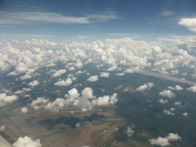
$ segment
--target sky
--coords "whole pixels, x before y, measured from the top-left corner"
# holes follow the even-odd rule
[[[93,0],[29,0],[0,0],[0,40],[28,39],[35,38],[64,41],[62,40],[75,40],[79,41],[96,40],[100,40],[108,38],[114,38],[131,37],[137,39],[153,39],[158,37],[171,36],[188,36],[196,34],[196,0],[119,0],[101,0],[97,1]]]

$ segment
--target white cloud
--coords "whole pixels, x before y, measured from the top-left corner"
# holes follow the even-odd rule
[[[189,114],[186,112],[185,112],[181,114],[185,117],[188,117]]]
[[[194,85],[188,88],[187,89],[187,90],[192,92],[195,93],[196,93],[196,85]]]
[[[1,125],[0,127],[0,131],[5,131],[6,127],[5,125]]]
[[[34,87],[38,85],[39,85],[39,81],[35,80],[31,82],[28,84],[28,85],[32,87]]]
[[[100,77],[106,78],[110,76],[110,73],[104,72],[103,71],[100,75]]]
[[[115,92],[112,96],[108,96],[108,95],[102,97],[98,97],[96,101],[96,105],[100,105],[98,106],[105,105],[111,105],[115,104],[118,100],[117,98],[117,94]]]
[[[28,108],[26,107],[22,107],[21,110],[22,113],[27,113],[28,112]]]
[[[163,147],[165,146],[169,146],[170,144],[167,138],[159,137],[155,139],[151,139],[150,142],[152,145],[155,145]]]
[[[128,126],[126,132],[128,137],[129,137],[133,136],[134,132],[133,127]]]
[[[196,32],[196,18],[181,18],[178,22],[178,24],[186,27],[191,31]]]
[[[140,86],[137,88],[135,89],[138,91],[142,91],[143,93],[143,91],[151,89],[154,85],[155,84],[151,82]]]
[[[35,23],[39,23],[43,22],[50,23],[56,23],[71,24],[69,23],[76,24],[86,24],[100,22],[106,21],[114,19],[117,19],[117,17],[114,11],[105,11],[104,13],[100,14],[89,15],[79,16],[66,16],[62,14],[58,13],[50,12],[38,12],[40,11],[34,12],[33,11],[31,12],[24,11],[18,12],[11,12],[1,11],[0,14],[0,24],[20,24]]]
[[[184,89],[179,85],[175,85],[175,87],[169,86],[168,85],[168,89],[173,90],[175,90],[180,91]]]
[[[171,98],[175,97],[175,93],[174,93],[170,90],[164,90],[160,92],[159,95],[164,97]]]
[[[164,137],[159,137],[155,139],[150,139],[150,143],[153,145],[161,146],[162,147],[171,145],[170,144],[170,142],[176,141],[181,139],[181,137],[177,134],[173,133],[169,133],[168,136]]]
[[[5,93],[1,93],[0,96],[0,107],[3,106],[4,106],[11,103],[16,100],[17,100],[18,97],[16,95],[12,95],[10,96]]]
[[[166,16],[164,17],[169,16],[170,16],[174,14],[174,12],[167,10],[163,11],[159,14],[162,16]]]
[[[98,81],[98,76],[96,75],[92,76],[91,76],[86,80],[90,82],[94,82]]]
[[[42,146],[39,139],[35,140],[34,140],[27,136],[23,137],[19,137],[17,141],[14,143],[13,144],[14,147],[41,147]]]
[[[181,139],[181,137],[177,134],[173,133],[169,133],[169,135],[167,137],[168,140],[171,141],[176,141]]]
[[[164,110],[163,112],[168,115],[170,116],[174,116],[176,114],[171,111],[169,110]]]
[[[158,101],[162,104],[164,104],[168,103],[168,100],[161,99]]]
[[[72,84],[72,79],[68,77],[66,80],[60,80],[55,83],[53,83],[57,86],[68,86]]]
[[[37,99],[32,101],[30,105],[31,106],[36,110],[43,108],[44,108],[44,106],[48,103],[48,99],[47,99],[43,97],[38,97]]]
[[[64,108],[64,107],[66,104],[66,103],[65,99],[61,98],[57,98],[55,101],[51,102],[50,101],[47,105],[46,104],[44,108],[47,110],[54,112],[57,112]]]
[[[57,70],[53,75],[53,77],[57,77],[62,75],[67,71],[64,69],[59,69],[61,70]]]

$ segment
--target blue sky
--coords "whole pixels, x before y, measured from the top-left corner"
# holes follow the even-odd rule
[[[56,40],[95,40],[99,39],[124,37],[141,38],[146,38],[151,39],[159,36],[176,35],[195,35],[196,31],[196,1],[194,0],[119,0],[101,0],[97,1],[93,0],[29,0],[0,0],[0,40],[24,39],[37,38]]]

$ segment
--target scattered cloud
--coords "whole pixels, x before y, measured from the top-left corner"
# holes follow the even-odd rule
[[[155,139],[150,139],[150,143],[153,145],[162,146],[160,147],[169,146],[171,141],[172,142],[182,139],[181,138],[178,134],[173,133],[169,133],[167,137],[159,137]]]
[[[68,86],[72,84],[72,79],[68,77],[66,80],[60,80],[55,83],[54,84],[54,85],[59,86]]]
[[[137,88],[135,89],[138,91],[144,92],[143,91],[151,89],[154,85],[155,84],[151,82],[140,86]]]
[[[38,85],[39,85],[39,81],[35,80],[31,82],[28,84],[28,85],[32,87],[34,87]]]
[[[86,80],[90,82],[94,82],[98,81],[98,76],[96,75],[92,76],[91,76]]]
[[[163,97],[171,98],[175,97],[175,93],[174,93],[170,90],[164,90],[160,92],[159,95]]]
[[[110,76],[110,73],[106,72],[102,72],[100,75],[100,77],[106,78]]]
[[[100,14],[93,14],[81,16],[66,16],[62,14],[53,12],[41,12],[37,11],[33,12],[27,11],[19,11],[15,12],[1,11],[0,14],[0,24],[3,25],[7,25],[5,24],[11,25],[15,24],[19,25],[19,24],[38,23],[53,23],[72,24],[85,24],[102,22],[111,20],[116,19],[118,18],[115,11],[106,11]]]
[[[162,104],[164,104],[168,103],[168,100],[161,99],[158,101]]]
[[[17,141],[14,143],[13,144],[14,147],[41,147],[42,146],[39,139],[35,140],[34,140],[27,136],[23,137],[19,137]]]
[[[173,111],[167,110],[162,111],[167,115],[172,116],[176,115],[174,114],[176,113],[171,112]]]
[[[59,69],[61,70],[57,70],[53,75],[53,77],[57,77],[62,75],[67,72],[66,71],[65,69]]]
[[[180,91],[184,89],[179,85],[175,85],[174,87],[170,86],[168,86],[168,89],[173,90],[175,90]]]
[[[8,95],[5,93],[1,93],[0,96],[0,107],[3,106],[4,106],[11,103],[19,98],[15,95]]]
[[[196,32],[196,18],[181,18],[178,22],[178,24],[188,28],[190,31]]]
[[[194,85],[188,88],[187,89],[187,90],[192,92],[195,93],[196,93],[196,85]]]
[[[166,11],[162,11],[160,14],[160,15],[165,17],[173,15],[175,13],[173,11],[165,10]]]
[[[28,108],[26,107],[22,107],[21,110],[22,113],[27,113],[28,112]]]
[[[134,136],[133,135],[134,133],[133,126],[128,126],[126,132],[128,137]]]

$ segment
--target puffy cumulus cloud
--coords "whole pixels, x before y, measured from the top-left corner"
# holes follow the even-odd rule
[[[0,131],[5,131],[6,127],[5,125],[1,125],[0,127]]]
[[[159,137],[155,139],[151,139],[150,142],[152,145],[163,146],[161,147],[167,146],[171,145],[170,144],[167,138]]]
[[[47,67],[56,65],[57,62],[62,62],[65,64],[71,63],[77,68],[81,68],[84,64],[93,63],[98,65],[102,64],[108,67],[106,71],[112,71],[117,70],[121,68],[123,74],[128,72],[132,73],[141,70],[146,69],[167,74],[176,74],[179,72],[174,72],[182,67],[186,67],[192,70],[195,69],[196,57],[192,54],[183,49],[179,49],[178,44],[171,46],[158,42],[150,42],[134,40],[130,38],[124,38],[122,39],[107,39],[103,41],[94,41],[89,43],[71,42],[61,42],[57,43],[51,41],[34,39],[30,41],[20,42],[21,41],[16,42],[2,43],[0,45],[0,71],[9,71],[10,75],[17,75],[22,74],[32,76],[34,76],[33,72],[35,72],[40,68],[45,66]]]
[[[91,76],[86,80],[90,82],[94,82],[98,81],[98,76],[96,75],[92,76]]]
[[[164,104],[168,103],[168,100],[161,99],[158,101],[162,104]]]
[[[28,108],[26,107],[22,107],[21,110],[22,113],[27,113],[28,112]]]
[[[72,105],[78,107],[83,109],[81,110],[87,111],[85,110],[90,110],[95,106],[109,105],[113,105],[118,102],[117,95],[115,92],[113,95],[109,96],[110,95],[104,95],[106,96],[96,98],[93,93],[93,89],[89,87],[85,87],[81,92],[81,94],[79,94],[77,89],[75,88],[72,89],[67,92],[69,93],[65,95],[66,101],[68,105]]]
[[[168,86],[168,89],[173,90],[175,90],[180,91],[184,89],[179,85],[175,85],[174,87],[170,86]]]
[[[106,72],[102,72],[100,75],[100,77],[106,78],[110,76],[110,73]]]
[[[181,114],[185,117],[188,117],[189,114],[186,112],[185,112]]]
[[[162,111],[167,115],[172,116],[176,115],[174,114],[176,113],[171,112],[173,111],[167,110]]]
[[[54,112],[57,112],[61,110],[62,108],[63,110],[63,108],[66,104],[66,100],[63,98],[57,98],[55,101],[51,102],[50,101],[47,105],[46,104],[44,108],[47,110]]]
[[[143,93],[143,91],[151,89],[154,85],[155,84],[151,82],[140,86],[137,88],[135,89],[138,91],[142,91]]]
[[[171,98],[175,97],[175,93],[174,93],[170,90],[164,90],[160,92],[159,95],[163,97]]]
[[[68,86],[72,84],[72,79],[68,77],[66,80],[60,80],[55,83],[54,84],[54,85],[59,86]]]
[[[3,106],[4,106],[11,103],[19,98],[15,95],[8,95],[5,93],[1,93],[0,96],[0,107]]]
[[[107,95],[102,97],[98,97],[96,100],[96,105],[100,106],[101,105],[112,105],[116,103],[117,103],[118,99],[117,100],[117,95],[115,92],[113,95],[109,96]]]
[[[43,97],[39,97],[35,100],[34,100],[28,105],[31,107],[35,110],[41,109],[46,110],[48,110],[52,112],[58,112],[64,108],[66,107],[73,106],[79,108],[80,108],[84,111],[91,110],[94,106],[113,105],[118,102],[117,94],[115,93],[111,95],[105,95],[101,97],[96,97],[93,93],[93,89],[89,87],[85,87],[80,94],[76,88],[74,88],[69,90],[67,94],[65,94],[64,98],[57,98],[53,101],[49,101],[49,100]],[[24,112],[25,110],[27,108],[24,108]],[[22,112],[22,109],[21,110]]]
[[[153,145],[161,146],[162,147],[171,145],[170,144],[170,142],[176,141],[181,139],[181,138],[178,134],[174,133],[169,133],[168,136],[164,137],[159,137],[154,139],[150,139],[150,143]]]
[[[23,137],[19,137],[17,141],[13,143],[13,146],[16,147],[41,147],[42,146],[39,139],[35,140],[34,140],[27,136]]]
[[[44,106],[48,103],[48,99],[47,99],[43,97],[38,97],[37,99],[32,101],[30,105],[33,109],[37,110],[43,108],[44,108]]]
[[[191,31],[196,32],[196,18],[183,18],[179,20],[178,24],[186,27]]]
[[[34,87],[38,85],[39,85],[39,81],[35,80],[27,84],[30,85],[28,86]]]
[[[67,72],[66,71],[65,69],[61,69],[59,70],[58,70],[51,76],[56,77],[57,77],[62,75]]]
[[[126,132],[128,137],[134,136],[133,135],[134,133],[133,126],[128,126]]]
[[[196,93],[196,85],[194,85],[188,88],[187,89],[187,90],[192,92],[195,93]]]

